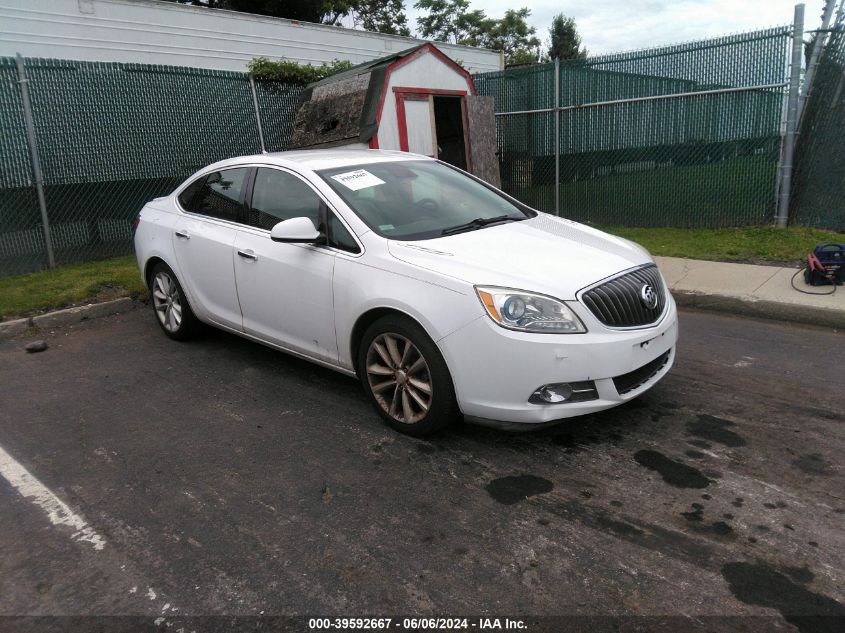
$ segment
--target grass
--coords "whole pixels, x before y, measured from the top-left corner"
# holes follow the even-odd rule
[[[797,264],[817,245],[829,242],[845,244],[845,233],[802,227],[791,227],[787,229],[778,229],[771,227],[757,227],[718,229],[638,228],[600,226],[602,230],[633,240],[646,248],[654,255],[731,262]]]
[[[125,296],[137,297],[146,292],[138,270],[137,261],[133,255],[119,258],[75,264],[19,276],[0,278],[0,317],[5,318],[28,315],[45,310],[61,308],[83,303],[107,300]]]
[[[603,230],[630,239],[643,245],[654,255],[734,262],[797,264],[816,245],[828,242],[845,243],[845,233],[798,227],[781,230],[770,227],[757,227],[722,229],[635,228],[612,226],[599,226]],[[146,293],[134,256],[76,264],[21,276],[0,278],[0,317],[7,318],[93,301],[101,301],[124,296],[138,297]]]

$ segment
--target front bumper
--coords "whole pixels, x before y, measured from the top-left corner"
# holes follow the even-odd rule
[[[584,334],[527,334],[501,328],[488,317],[483,316],[439,341],[438,345],[451,371],[458,403],[465,416],[480,419],[497,426],[506,426],[499,423],[540,424],[608,409],[632,399],[654,386],[673,366],[678,332],[676,307],[669,294],[666,309],[660,321],[652,327],[634,330],[610,330],[594,322],[588,324],[590,331]],[[529,397],[541,385],[552,383],[594,381],[598,397],[594,400],[541,405],[528,402]],[[612,380],[643,367],[668,352],[668,361],[642,384],[621,395]]]

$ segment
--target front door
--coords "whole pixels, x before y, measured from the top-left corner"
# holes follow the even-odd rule
[[[323,213],[323,201],[307,183],[291,172],[273,168],[257,168],[250,205],[247,210],[247,226],[238,231],[234,247],[234,269],[245,332],[294,351],[336,362],[337,353],[332,290],[332,280],[335,256],[333,251],[318,246],[272,242],[269,231],[277,222],[294,217],[308,217],[319,227]]]

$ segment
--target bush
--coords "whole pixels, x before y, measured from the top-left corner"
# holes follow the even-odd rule
[[[314,66],[286,60],[271,61],[263,56],[250,61],[248,65],[248,72],[257,79],[277,81],[298,85],[305,85],[318,81],[335,74],[352,68],[353,64],[347,60],[333,60],[330,64],[324,63],[319,66]]]

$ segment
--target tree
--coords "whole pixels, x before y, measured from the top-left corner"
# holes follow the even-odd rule
[[[506,64],[535,63],[539,56],[540,40],[535,37],[536,28],[528,26],[527,19],[531,13],[527,7],[517,10],[507,10],[503,18],[499,20],[488,17],[483,10],[469,10],[470,0],[417,0],[414,7],[428,13],[416,19],[422,37],[448,43],[487,47],[504,51]]]
[[[324,24],[341,25],[343,19],[349,17],[355,27],[360,27],[366,30],[389,34],[410,35],[402,0],[170,0],[215,9],[222,9]]]
[[[486,47],[504,51],[506,65],[512,65],[520,63],[537,63],[540,53],[539,48],[541,44],[540,40],[535,36],[536,29],[528,25],[527,20],[531,12],[526,6],[518,10],[508,9],[501,20],[495,21],[486,36]]]
[[[354,26],[361,26],[364,30],[388,34],[410,36],[411,32],[407,24],[407,17],[404,11],[403,0],[360,0],[354,3],[350,10]]]
[[[560,13],[553,18],[552,25],[549,29],[549,39],[548,58],[553,59],[558,58],[562,60],[583,59],[587,58],[587,49],[581,46],[581,38],[578,33],[575,20]]]
[[[214,9],[222,9],[275,17],[279,17],[314,22],[319,22],[323,12],[323,6],[328,3],[323,0],[169,0],[182,4],[186,4]]]
[[[539,50],[532,51],[525,49],[520,49],[510,54],[506,59],[506,66],[510,67],[513,66],[520,66],[534,64],[542,60],[540,59]]]
[[[486,16],[483,10],[473,10],[460,15],[456,19],[457,32],[461,35],[456,43],[469,46],[486,46],[487,44],[489,33],[494,26],[496,21]]]
[[[427,14],[417,18],[417,22],[420,34],[425,38],[437,41],[456,44],[461,43],[470,37],[478,37],[480,24],[485,18],[483,11],[469,11],[469,0],[418,0],[413,7],[429,12]]]

